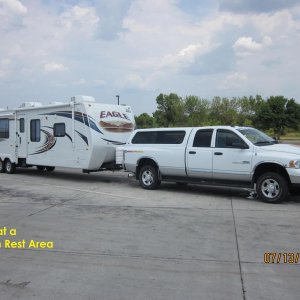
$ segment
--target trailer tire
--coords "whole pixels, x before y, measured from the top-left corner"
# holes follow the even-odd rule
[[[5,173],[5,165],[4,160],[3,162],[0,158],[0,173]]]
[[[142,188],[150,190],[156,189],[160,184],[161,183],[158,176],[158,169],[151,165],[146,165],[142,167],[141,168],[139,174],[139,182]]]
[[[55,170],[55,167],[53,167],[47,166],[46,169],[47,172],[51,172]]]
[[[281,203],[288,196],[289,190],[288,184],[285,178],[279,174],[278,174],[274,172],[269,172],[262,174],[258,179],[256,185],[256,189],[258,196],[263,202],[270,203]]]
[[[45,170],[45,166],[36,166],[37,170],[41,172]]]
[[[8,158],[5,162],[5,170],[7,174],[12,174],[16,173],[16,167],[15,163],[11,163],[11,162]]]

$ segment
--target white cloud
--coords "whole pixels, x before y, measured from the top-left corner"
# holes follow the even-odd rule
[[[128,74],[125,78],[120,84],[123,88],[129,89],[133,88],[142,89],[145,87],[145,82],[143,78],[140,75],[132,73],[133,74]]]
[[[296,22],[291,11],[287,10],[283,10],[275,13],[268,13],[270,14],[265,13],[250,15],[249,19],[250,19],[254,27],[258,29],[262,34],[266,34],[270,35],[272,34],[281,35],[283,32],[288,33],[292,33],[292,31],[298,28],[299,30],[299,22]]]
[[[0,78],[5,78],[10,74],[12,66],[12,62],[10,58],[5,58],[0,61]]]
[[[272,40],[269,36],[265,36],[262,41],[261,43],[254,41],[252,37],[241,37],[234,43],[233,48],[235,52],[238,56],[248,56],[252,54],[257,51],[259,51],[268,46],[272,45]]]
[[[228,74],[221,82],[220,87],[222,89],[237,89],[243,87],[248,80],[248,76],[244,73],[236,72]]]
[[[27,13],[27,9],[20,1],[16,0],[0,0],[0,15],[8,14],[19,15],[23,15]]]
[[[67,32],[72,30],[76,30],[77,32],[78,34],[78,30],[85,32],[87,34],[92,35],[95,31],[97,28],[100,19],[98,16],[94,7],[84,7],[77,5],[76,5],[72,7],[63,12],[60,16],[60,21],[63,27]]]
[[[94,83],[98,86],[103,87],[107,85],[107,82],[105,80],[101,79],[97,79],[93,81],[95,82]]]
[[[75,80],[71,83],[74,85],[84,85],[86,82],[86,80],[82,78],[81,79]]]
[[[73,94],[72,90],[87,88],[99,98],[105,97],[109,98],[119,92],[123,97],[146,99],[154,108],[156,92],[175,92],[182,95],[191,94],[207,97],[217,94],[236,95],[236,89],[246,94],[270,92],[275,88],[283,95],[286,90],[294,97],[300,96],[298,50],[300,46],[300,6],[288,9],[261,13],[249,13],[243,14],[221,11],[211,7],[196,13],[182,9],[183,1],[173,0],[112,0],[94,1],[78,1],[0,0],[0,12],[7,11],[0,19],[0,76],[5,79],[0,81],[0,99],[5,97],[18,98],[32,92],[44,94],[42,87],[50,87],[48,95],[55,97],[54,93]],[[9,6],[9,2],[17,5]],[[149,109],[146,102],[145,110]],[[67,71],[72,67],[72,73]]]
[[[173,68],[177,68],[184,67],[188,66],[194,62],[195,58],[206,53],[210,52],[216,46],[209,44],[203,44],[200,43],[196,44],[192,44],[182,49],[178,52],[174,54],[169,54],[163,58],[160,64],[159,63],[159,68],[169,67]]]
[[[44,64],[44,71],[47,72],[63,72],[68,70],[68,68],[64,65],[60,63],[51,62],[49,63]]]

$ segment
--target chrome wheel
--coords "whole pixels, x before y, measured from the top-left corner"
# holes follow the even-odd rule
[[[278,182],[274,179],[272,178],[268,178],[263,181],[261,185],[261,190],[264,196],[271,199],[275,198],[279,195],[280,191],[280,186]]]
[[[256,185],[256,189],[258,197],[259,198],[263,201],[269,203],[279,203],[286,199],[288,195],[289,190],[289,186],[287,181],[285,177],[283,175],[273,172],[268,172],[261,174],[257,180]]]
[[[152,172],[149,170],[145,170],[142,174],[142,181],[145,186],[151,186],[153,184],[154,180],[154,178]]]
[[[151,165],[144,165],[146,166],[142,166],[139,172],[138,178],[139,178],[140,185],[145,189],[149,189],[150,190],[155,189],[160,185],[160,181],[158,175],[158,169],[155,167]]]
[[[6,163],[6,171],[7,173],[11,173],[12,167],[11,162],[8,160]]]

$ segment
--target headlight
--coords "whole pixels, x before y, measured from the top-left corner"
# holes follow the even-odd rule
[[[300,168],[300,164],[299,160],[293,160],[289,162],[289,167],[292,168],[299,169]]]

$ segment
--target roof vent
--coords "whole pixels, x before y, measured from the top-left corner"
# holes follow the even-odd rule
[[[53,101],[48,104],[53,105],[61,105],[66,103],[55,101]]]
[[[21,108],[29,108],[40,107],[43,105],[39,102],[25,102],[21,104],[20,107]]]
[[[81,103],[86,102],[95,102],[95,98],[90,96],[78,95],[77,96],[71,97],[71,102]]]

